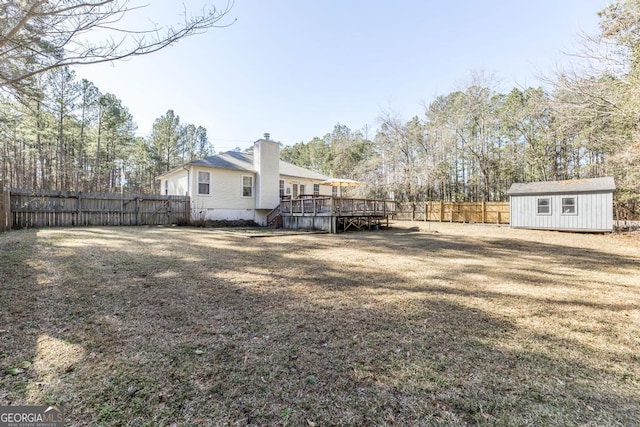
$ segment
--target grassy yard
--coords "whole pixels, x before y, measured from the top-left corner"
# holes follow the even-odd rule
[[[592,235],[516,230],[503,227],[453,224],[397,223],[391,230],[337,235],[282,235],[254,238],[196,228],[91,228],[23,230],[0,235],[0,404],[63,404],[68,416],[67,425],[143,426],[234,425],[553,425],[640,425],[640,241],[637,235]],[[418,232],[401,228],[413,225],[420,227]]]

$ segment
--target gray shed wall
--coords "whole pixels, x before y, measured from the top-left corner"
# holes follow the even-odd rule
[[[613,192],[595,192],[593,193],[575,193],[544,195],[546,194],[522,195],[510,195],[510,203],[511,227],[519,228],[602,232],[608,232],[613,230]],[[562,201],[563,197],[575,197],[577,214],[562,215]],[[537,202],[538,198],[549,198],[551,202],[551,215],[537,215]]]

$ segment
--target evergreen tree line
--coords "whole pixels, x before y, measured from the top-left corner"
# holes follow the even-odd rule
[[[123,190],[129,192],[158,192],[156,176],[193,159],[210,155],[213,151],[204,127],[181,122],[179,117],[171,110],[154,122],[151,135],[147,137],[137,137],[134,119],[122,101],[112,94],[101,92],[90,80],[76,80],[74,71],[65,66],[35,75],[20,93],[0,96],[0,179],[6,186],[18,188],[110,192]]]
[[[620,0],[600,11],[600,34],[586,38],[577,63],[568,70],[558,71],[548,82],[547,89],[537,87],[515,88],[505,93],[496,90],[487,78],[475,75],[464,88],[439,96],[423,108],[419,114],[407,121],[392,112],[383,113],[379,119],[380,126],[373,136],[368,129],[353,131],[340,124],[322,138],[316,138],[283,149],[283,157],[290,162],[334,176],[362,180],[363,186],[349,189],[355,196],[382,197],[411,202],[431,200],[459,201],[505,201],[511,183],[613,176],[617,186],[615,197],[617,214],[622,218],[640,215],[640,0]]]

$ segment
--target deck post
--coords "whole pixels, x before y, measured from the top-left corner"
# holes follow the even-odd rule
[[[443,222],[444,218],[444,203],[441,199],[440,204],[440,217],[439,222]]]

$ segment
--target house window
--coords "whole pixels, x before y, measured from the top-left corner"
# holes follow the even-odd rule
[[[165,195],[168,195],[168,180],[165,180],[164,183],[164,187]]]
[[[334,197],[338,197],[338,187],[334,186],[333,188],[332,186],[332,196]]]
[[[562,198],[562,214],[565,215],[575,215],[577,214],[576,203],[576,198],[574,197],[565,197],[567,198]]]
[[[313,195],[315,196],[319,196],[320,192],[320,185],[318,184],[313,184]]]
[[[304,184],[300,184],[300,189],[299,191],[301,196],[305,194],[305,186]]]
[[[253,197],[253,177],[251,176],[243,176],[242,179],[242,196],[245,197]]]
[[[292,196],[293,198],[297,198],[299,193],[298,190],[299,189],[298,184],[292,184]]]
[[[551,199],[549,198],[538,198],[537,201],[537,214],[540,215],[551,215]]]
[[[279,183],[279,193],[281,198],[284,197],[285,193],[285,182],[284,180],[280,180]]]
[[[198,194],[203,195],[209,195],[210,193],[210,174],[209,172],[205,172],[199,171],[198,174]]]

